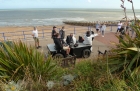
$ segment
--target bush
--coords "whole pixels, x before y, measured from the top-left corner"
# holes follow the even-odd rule
[[[121,39],[118,37],[120,40],[120,44],[117,45],[117,48],[113,49],[113,53],[114,51],[117,55],[113,57],[112,57],[108,60],[110,60],[111,68],[113,69],[111,69],[112,71],[125,72],[129,74],[130,73],[134,71],[134,69],[135,69],[140,66],[140,54],[139,56],[140,52],[139,50],[140,46],[140,26],[138,25],[134,25],[136,26],[131,26],[134,31],[135,31],[137,36],[136,38],[132,38],[128,35],[126,35],[125,34],[124,39]],[[136,22],[139,23],[140,23],[140,22]]]
[[[47,60],[43,57],[45,56],[39,52],[34,48],[30,46],[28,48],[26,44],[25,44],[20,41],[18,42],[13,42],[12,45],[13,43],[12,47],[7,44],[3,42],[3,48],[1,45],[0,50],[0,77],[4,79],[18,81],[20,79],[25,79],[30,77],[34,80],[39,80],[45,81],[45,80],[53,78],[57,73],[57,68],[56,64],[52,63],[52,59],[50,56]]]

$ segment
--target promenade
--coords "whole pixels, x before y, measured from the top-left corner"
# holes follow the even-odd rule
[[[105,32],[105,36],[103,37],[102,38],[101,33],[97,36],[94,38],[93,43],[93,50],[90,58],[97,57],[98,53],[98,49],[103,52],[106,50],[109,50],[110,48],[115,46],[114,43],[114,42],[117,43],[119,42],[117,37],[115,35],[116,30],[115,26],[111,32],[109,27],[108,27]],[[52,44],[53,42],[53,40],[49,37],[51,36],[46,37],[48,38],[40,39],[40,46],[42,46],[42,48],[36,50],[40,50],[39,51],[44,53],[48,53],[47,46],[47,44]],[[33,39],[31,40],[25,40],[24,42],[28,44],[29,45],[33,45],[34,47],[34,41]],[[84,31],[80,31],[78,34],[77,32],[75,36],[78,40],[78,36],[81,35],[82,35],[86,32]],[[66,35],[67,35],[71,32],[67,31]],[[95,28],[93,31],[96,33]]]

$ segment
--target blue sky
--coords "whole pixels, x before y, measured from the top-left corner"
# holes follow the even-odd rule
[[[0,9],[7,9],[12,8],[16,9],[21,8],[118,8],[119,10],[121,2],[120,0],[0,0]],[[135,8],[136,9],[140,9],[140,0],[133,0]],[[130,3],[126,0],[124,1],[126,2],[125,5],[127,9],[130,9],[131,7],[131,3]]]

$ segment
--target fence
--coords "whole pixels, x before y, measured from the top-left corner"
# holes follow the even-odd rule
[[[32,35],[32,30],[25,30],[27,31],[23,30],[25,31],[21,31],[9,32],[4,32],[0,33],[0,39],[5,41],[6,40],[14,40],[18,39],[23,40],[28,40],[33,39],[31,35]],[[92,27],[87,27],[75,26],[73,27],[66,27],[65,32],[67,33],[65,34],[74,33],[76,36],[77,34],[80,35],[84,33],[88,30],[91,30]],[[51,30],[53,29],[48,28],[39,30],[38,31],[39,38],[43,38],[41,39],[46,38],[51,38]],[[59,29],[58,27],[57,32],[59,32],[60,28]]]

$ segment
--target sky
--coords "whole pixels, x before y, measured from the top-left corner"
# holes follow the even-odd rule
[[[0,0],[0,9],[13,9],[28,8],[110,8],[115,9],[113,8],[120,9],[122,8],[120,6],[121,4],[122,3],[121,0]],[[140,0],[133,0],[135,9],[140,9]],[[131,9],[132,5],[131,7],[131,3],[126,0],[125,1],[125,6],[127,9]]]

